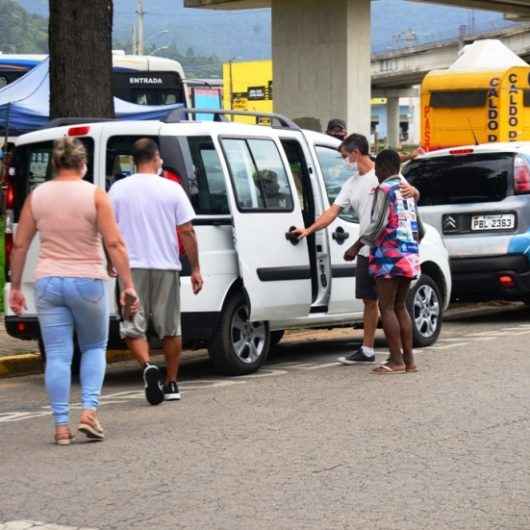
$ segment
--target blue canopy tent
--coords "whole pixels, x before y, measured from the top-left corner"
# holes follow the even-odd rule
[[[45,126],[49,121],[49,98],[50,94],[49,75],[49,60],[46,59],[20,78],[0,90],[0,130],[7,136],[17,136]],[[160,106],[148,106],[134,104],[114,97],[115,111],[117,118],[128,120],[155,120],[163,118],[176,109],[184,107],[182,103]]]

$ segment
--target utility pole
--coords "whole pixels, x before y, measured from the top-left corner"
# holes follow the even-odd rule
[[[132,55],[136,55],[138,54],[137,49],[138,45],[137,34],[137,26],[136,21],[133,25],[132,30]]]
[[[137,41],[136,50],[139,55],[144,55],[144,19],[145,15],[144,4],[144,0],[137,0],[137,10],[136,12],[137,16],[136,31],[136,35]]]

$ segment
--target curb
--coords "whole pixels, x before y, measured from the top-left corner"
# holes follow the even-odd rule
[[[31,353],[22,354],[0,357],[0,378],[33,374],[37,373],[41,373],[43,369],[43,365],[39,354]]]
[[[521,310],[521,305],[503,304],[501,305],[491,306],[493,305],[478,307],[472,307],[448,309],[444,315],[444,321],[451,321],[463,318],[471,318],[477,316],[487,316],[501,312],[507,312]]]
[[[0,379],[4,378],[36,374],[42,373],[44,367],[39,353],[27,353],[0,357]],[[109,364],[117,362],[132,360],[132,354],[127,350],[109,350],[107,353],[107,361]]]

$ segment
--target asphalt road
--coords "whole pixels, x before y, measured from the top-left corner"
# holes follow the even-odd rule
[[[443,530],[530,530],[530,321],[527,308],[500,308],[494,314],[455,318],[446,323],[439,343],[418,353],[418,374],[375,376],[368,367],[339,367],[335,357],[352,349],[356,341],[347,340],[348,331],[295,335],[279,348],[259,375],[229,379],[216,377],[202,357],[187,362],[183,371],[183,401],[150,408],[143,399],[139,372],[133,363],[116,364],[109,369],[100,416],[108,434],[106,442],[57,447],[51,443],[51,420],[40,375],[0,381],[0,530],[43,528],[239,530],[284,529]],[[378,344],[381,360],[386,356],[382,339]]]

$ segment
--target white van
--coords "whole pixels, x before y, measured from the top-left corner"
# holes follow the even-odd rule
[[[166,121],[76,123],[37,131],[20,137],[16,141],[15,167],[7,191],[6,240],[6,264],[23,201],[33,188],[51,177],[51,153],[53,140],[66,135],[78,137],[86,144],[89,155],[87,179],[106,189],[134,171],[131,154],[133,142],[142,137],[152,137],[159,145],[166,168],[180,177],[198,216],[194,222],[199,243],[201,266],[205,282],[204,290],[197,296],[193,296],[186,263],[182,275],[182,314],[184,341],[188,346],[207,347],[215,367],[225,374],[243,374],[255,371],[266,360],[270,346],[281,340],[284,330],[298,328],[329,328],[362,322],[362,301],[355,299],[355,265],[342,260],[345,249],[356,241],[359,231],[356,219],[348,211],[326,229],[301,242],[289,234],[291,228],[309,224],[327,208],[350,173],[337,150],[339,142],[332,137],[301,129],[289,120],[277,115],[264,116],[275,126],[246,125],[226,122],[200,122],[187,120],[194,110],[173,113]],[[451,281],[447,251],[437,231],[430,226],[421,245],[422,275],[411,290],[410,309],[413,316],[415,344],[424,347],[436,341],[442,324],[442,314],[450,299]],[[5,323],[9,334],[23,339],[38,339],[39,333],[33,291],[33,272],[39,251],[36,239],[30,249],[22,285],[28,300],[28,311],[21,317],[16,317],[5,304]],[[119,340],[114,281],[109,279],[108,301],[112,306],[110,348],[124,346]],[[5,300],[10,289],[6,276]],[[219,116],[229,112],[216,111]]]

